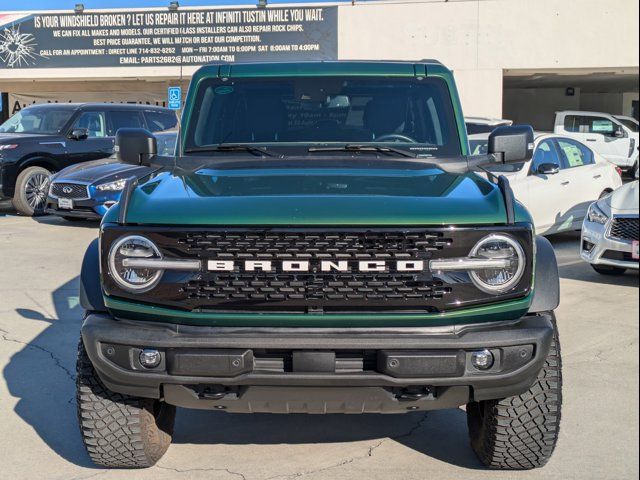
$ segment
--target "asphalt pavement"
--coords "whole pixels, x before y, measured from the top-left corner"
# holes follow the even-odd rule
[[[0,205],[0,479],[124,479],[303,480],[546,479],[638,479],[638,454],[638,356],[638,274],[630,273],[618,278],[600,276],[578,258],[578,234],[570,233],[551,237],[561,265],[562,303],[557,313],[564,364],[564,405],[559,444],[553,458],[544,469],[526,472],[497,472],[485,470],[475,458],[468,444],[465,413],[462,409],[401,415],[327,416],[234,415],[221,412],[179,410],[173,444],[156,467],[140,471],[99,469],[92,465],[81,443],[75,413],[75,356],[82,313],[78,297],[78,275],[84,250],[97,234],[96,224],[66,221],[49,217],[33,219],[16,216],[6,203]]]

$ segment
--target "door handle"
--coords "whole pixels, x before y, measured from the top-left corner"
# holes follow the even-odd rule
[[[602,177],[603,176],[599,174],[592,177],[595,179],[598,179]]]
[[[594,138],[587,138],[586,141],[591,142],[595,142],[598,140]]]
[[[565,186],[570,184],[570,181],[565,181],[560,184],[563,186]]]

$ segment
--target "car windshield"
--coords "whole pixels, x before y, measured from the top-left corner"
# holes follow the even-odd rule
[[[630,119],[624,118],[616,117],[622,124],[628,128],[633,132],[638,132],[639,128],[638,123]]]
[[[461,154],[460,142],[450,95],[445,82],[436,78],[336,77],[310,77],[207,80],[200,86],[193,103],[195,106],[188,123],[185,141],[185,152],[195,154],[215,151],[229,153],[229,149],[219,149],[220,145],[259,145],[279,154],[309,154],[327,152],[314,147],[385,145],[385,154],[394,154],[391,149],[407,151],[414,155],[437,156],[456,156]],[[237,149],[233,151],[248,153],[248,150]]]
[[[73,110],[69,109],[63,109],[36,107],[29,107],[18,112],[6,121],[0,127],[0,133],[22,133],[45,134],[57,134],[66,124],[73,114]]]
[[[158,132],[155,134],[157,141],[157,149],[158,155],[165,156],[173,156],[175,152],[175,148],[177,139],[177,132]]]
[[[479,155],[486,155],[488,151],[488,138],[482,139],[474,139],[470,138],[469,141],[470,150],[470,155],[476,156]]]

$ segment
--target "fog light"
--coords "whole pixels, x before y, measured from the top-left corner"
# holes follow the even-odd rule
[[[584,240],[583,243],[583,250],[589,253],[592,251],[595,246],[594,244],[587,240]]]
[[[485,350],[472,352],[471,361],[472,365],[476,368],[481,370],[485,370],[491,368],[494,362],[494,357],[492,353],[488,350],[484,349]]]
[[[145,349],[140,352],[139,357],[140,364],[146,368],[153,368],[157,367],[160,363],[162,358],[160,352],[154,349]]]

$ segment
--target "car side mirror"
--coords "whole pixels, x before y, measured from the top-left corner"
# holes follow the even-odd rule
[[[616,138],[623,138],[625,137],[625,133],[622,127],[618,126],[618,128],[613,132],[612,136]]]
[[[527,161],[532,158],[534,149],[534,135],[532,127],[528,125],[516,125],[514,126],[500,126],[493,130],[488,139],[488,153],[495,156],[497,161],[503,163],[515,163]]]
[[[89,135],[89,133],[88,129],[82,128],[76,128],[72,130],[68,136],[69,139],[78,141],[87,139]]]
[[[554,175],[559,173],[559,169],[558,165],[551,163],[542,163],[544,164],[540,164],[537,168],[536,173],[542,175]]]
[[[157,142],[156,138],[152,133],[145,129],[139,128],[121,128],[116,132],[115,143],[115,150],[120,160],[124,163],[136,165],[140,165],[148,161],[150,157],[157,155]]]

